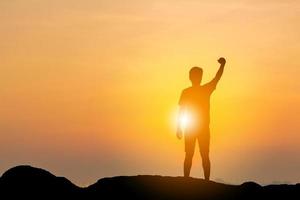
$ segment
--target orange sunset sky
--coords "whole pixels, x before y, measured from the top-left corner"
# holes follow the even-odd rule
[[[227,62],[223,76],[211,100],[211,144],[212,180],[238,184],[250,180],[263,184],[276,182],[300,182],[300,79],[300,2],[295,0],[265,0],[227,0],[127,0],[1,0],[0,7],[0,173],[15,165],[28,164],[44,168],[59,176],[65,176],[78,185],[88,185],[103,177],[123,175],[150,174],[181,176],[184,153],[183,141],[177,140],[175,134],[177,105],[182,88],[189,87],[188,70],[195,65],[202,67],[204,71],[203,83],[213,78],[219,66],[217,59],[221,56],[226,57]],[[191,175],[195,177],[203,177],[200,155],[196,152]]]

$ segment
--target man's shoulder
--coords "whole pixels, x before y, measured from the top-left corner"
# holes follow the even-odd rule
[[[192,88],[193,87],[188,87],[182,90],[182,94],[185,94],[191,92]]]
[[[211,91],[215,90],[216,87],[215,82],[209,82],[201,86],[205,91],[208,91],[213,92]]]

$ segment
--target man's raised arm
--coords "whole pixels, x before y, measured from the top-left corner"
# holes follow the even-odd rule
[[[210,84],[213,88],[216,87],[217,84],[221,77],[223,73],[225,64],[226,62],[225,58],[222,57],[218,59],[219,64],[220,62],[220,67],[215,76],[213,80],[208,83],[209,86]]]

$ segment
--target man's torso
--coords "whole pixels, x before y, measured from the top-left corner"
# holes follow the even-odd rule
[[[204,85],[202,86],[195,86],[184,89],[181,95],[179,103],[181,107],[182,106],[183,106],[186,113],[189,117],[191,121],[191,126],[189,127],[185,127],[188,129],[185,131],[195,131],[204,130],[208,128],[209,127],[210,117],[210,98],[211,94],[214,89],[208,85]]]

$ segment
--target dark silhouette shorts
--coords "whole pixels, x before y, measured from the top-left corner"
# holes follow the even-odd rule
[[[198,141],[199,148],[201,156],[210,154],[209,153],[210,139],[210,133],[209,128],[204,130],[196,132],[189,132],[185,133],[185,152],[190,154],[194,154],[195,149],[196,141]]]

